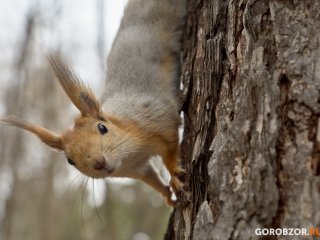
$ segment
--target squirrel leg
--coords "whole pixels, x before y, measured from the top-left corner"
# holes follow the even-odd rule
[[[149,163],[145,168],[141,176],[137,178],[139,179],[150,186],[157,191],[162,194],[167,204],[173,207],[174,207],[176,203],[175,201],[171,199],[172,195],[172,193],[169,186],[165,184],[161,178],[160,178],[159,174],[155,169],[151,163]]]
[[[174,148],[172,148],[163,155],[162,156],[163,162],[166,167],[168,170],[171,176],[170,184],[172,188],[175,193],[181,191],[184,185],[179,179],[179,177],[185,173],[185,170],[180,166],[179,149],[179,145],[178,142]]]

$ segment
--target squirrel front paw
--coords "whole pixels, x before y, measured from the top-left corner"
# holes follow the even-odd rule
[[[172,188],[175,194],[179,193],[179,192],[183,191],[184,184],[175,176],[172,176],[170,181],[170,185]]]
[[[181,178],[183,178],[186,173],[185,169],[181,168],[183,167],[178,166],[174,168],[172,172],[173,172],[173,175],[180,179]]]
[[[175,193],[177,194],[179,192],[183,191],[184,184],[182,183],[180,179],[183,179],[185,174],[186,173],[184,169],[180,167],[177,167],[173,169],[171,177],[170,185]]]

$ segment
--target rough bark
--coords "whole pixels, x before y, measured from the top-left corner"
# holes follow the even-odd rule
[[[182,77],[184,84],[184,102],[185,130],[182,145],[182,160],[187,173],[185,180],[185,190],[179,197],[179,203],[172,215],[165,239],[262,239],[253,232],[257,228],[300,228],[319,227],[320,221],[319,181],[320,167],[320,44],[320,1],[286,0],[273,1],[263,0],[194,0],[190,0],[184,42]],[[288,236],[269,237],[264,239],[288,239]]]

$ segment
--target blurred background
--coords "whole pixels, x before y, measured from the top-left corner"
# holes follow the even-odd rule
[[[85,239],[124,240],[128,239],[137,240],[162,239],[164,234],[171,209],[166,207],[160,195],[145,185],[131,180],[116,179],[94,180],[86,178],[68,164],[63,153],[54,152],[44,145],[35,137],[21,130],[0,125],[0,240],[58,240]],[[0,116],[15,115],[58,132],[72,125],[77,110],[72,106],[55,79],[46,59],[46,53],[53,50],[59,51],[81,76],[95,91],[99,96],[103,83],[106,69],[105,60],[120,22],[126,0],[0,0]]]

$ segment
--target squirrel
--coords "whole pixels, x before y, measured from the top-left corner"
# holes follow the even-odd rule
[[[59,82],[71,101],[81,113],[75,118],[73,129],[64,131],[61,135],[29,122],[15,117],[9,117],[1,119],[1,123],[17,127],[28,131],[36,135],[45,144],[58,151],[64,151],[68,163],[72,165],[85,175],[93,178],[120,177],[126,177],[141,180],[163,195],[168,205],[175,206],[176,201],[172,199],[172,190],[176,193],[182,190],[183,184],[178,178],[184,174],[184,169],[180,166],[178,129],[180,124],[178,97],[179,90],[180,58],[182,30],[186,8],[184,0],[129,0],[125,9],[120,26],[107,59],[107,77],[100,101],[90,88],[84,84],[78,76],[57,53],[48,54],[48,59]],[[171,177],[170,186],[166,185],[150,161],[151,156],[160,155]]]

